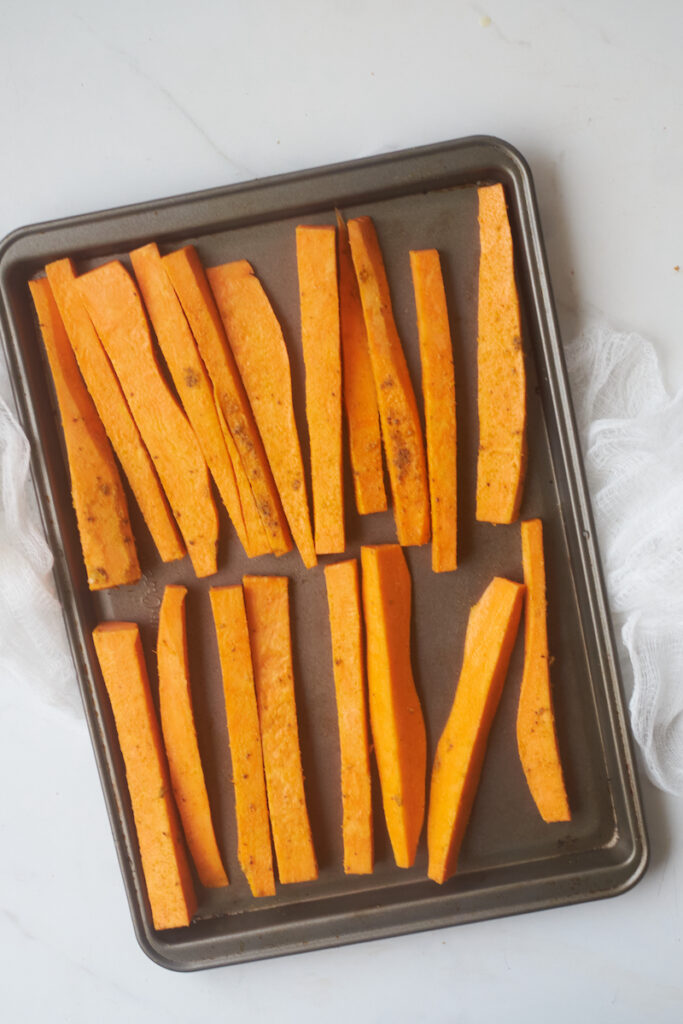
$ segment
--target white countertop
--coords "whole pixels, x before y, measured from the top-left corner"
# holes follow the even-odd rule
[[[591,314],[644,334],[655,343],[671,391],[683,385],[683,263],[682,8],[679,2],[454,3],[447,0],[248,3],[119,0],[117,4],[4,0],[0,36],[0,237],[19,225],[472,134],[495,134],[513,143],[528,158],[535,178],[564,338]],[[634,890],[616,899],[457,928],[189,975],[176,975],[150,963],[136,945],[85,724],[39,702],[27,685],[3,687],[0,698],[0,945],[2,1017],[9,1022],[174,1022],[204,1020],[351,1021],[537,1021],[680,1021],[683,1017],[681,970],[683,802],[642,783],[652,856],[647,875]],[[0,632],[11,628],[11,616],[4,612]]]

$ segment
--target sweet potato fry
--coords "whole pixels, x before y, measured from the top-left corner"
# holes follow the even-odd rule
[[[500,699],[510,657],[515,642],[525,587],[497,576],[471,611],[466,634],[462,667],[451,711],[438,745],[431,778],[428,826],[429,877],[441,884],[455,872],[459,853],[480,779],[489,733]]]
[[[243,260],[207,269],[207,276],[258,427],[294,541],[307,568],[314,566],[317,562],[312,534],[303,464],[293,406],[290,362],[281,328],[262,285],[248,262]]]
[[[478,390],[479,444],[477,474],[476,519],[492,523],[509,523],[518,518],[526,466],[526,389],[519,306],[515,283],[512,239],[502,184],[478,189],[479,204],[480,256],[478,314]]]
[[[543,546],[543,527],[540,519],[521,522],[522,556],[526,591],[525,632],[525,656],[517,719],[517,735],[519,755],[531,794],[544,822],[570,821],[571,817],[564,781],[557,739],[550,681],[547,633],[545,564]]]
[[[211,588],[210,595],[222,672],[228,730],[230,741],[238,841],[238,858],[254,897],[274,895],[275,891],[270,827],[263,762],[261,737],[247,622],[242,586]]]
[[[394,320],[387,278],[374,224],[368,216],[348,221],[349,240],[362,303],[381,423],[382,435],[387,461],[399,543],[404,546],[426,544],[430,537],[429,497],[423,438],[416,401],[405,358]]]
[[[136,582],[141,574],[130,524],[125,494],[105,431],[81,376],[48,281],[43,278],[29,284],[53,378],[62,424],[69,468],[72,496],[89,588],[95,590]]]
[[[306,411],[309,433],[316,553],[321,554],[343,552],[345,547],[342,448],[342,387],[338,284],[337,275],[335,227],[326,226],[297,226],[296,239],[300,302],[302,346],[306,371]]]
[[[137,282],[157,339],[183,407],[196,436],[219,493],[243,547],[247,548],[247,536],[233,467],[218,417],[213,390],[182,308],[165,269],[157,245],[151,243],[129,254]]]
[[[213,888],[228,886],[228,880],[217,844],[196,733],[190,687],[185,610],[186,587],[170,585],[165,588],[159,616],[157,650],[160,718],[172,787],[188,846],[202,885]]]
[[[413,865],[424,819],[426,776],[426,733],[422,710],[412,674],[410,644],[411,598],[411,577],[400,545],[381,545],[361,548],[363,607],[367,647],[367,663],[371,728],[381,787],[385,818],[397,866],[407,868]]]
[[[446,298],[438,251],[433,250],[411,251],[410,258],[415,296],[422,369],[422,382],[425,416],[432,533],[432,568],[434,572],[454,571],[457,566],[457,492],[456,469],[456,411],[453,355]]]
[[[154,927],[161,930],[189,925],[197,905],[190,871],[182,841],[180,827],[172,795],[159,727],[154,709],[138,627],[129,622],[107,622],[96,627],[93,634],[95,648],[113,711],[120,748],[123,758],[142,864]]]
[[[245,576],[243,583],[259,715],[269,810],[280,883],[287,883],[314,880],[318,873],[306,803],[298,733],[292,661],[287,577]]]
[[[114,450],[132,490],[162,560],[166,562],[182,558],[185,550],[150,456],[143,442],[113,369],[99,339],[81,298],[76,281],[77,277],[71,259],[62,259],[46,265],[46,273],[80,371]]]
[[[142,302],[133,281],[121,263],[115,261],[103,265],[78,278],[79,289],[97,332],[113,365],[142,437],[151,455],[184,539],[197,577],[216,573],[217,560],[218,519],[211,491],[207,467],[193,431],[160,372]]]
[[[227,449],[230,455],[235,474],[245,528],[247,544],[245,548],[248,557],[253,558],[272,553],[272,549],[256,504],[255,498],[238,452],[222,411],[215,388],[214,395],[215,406]]]

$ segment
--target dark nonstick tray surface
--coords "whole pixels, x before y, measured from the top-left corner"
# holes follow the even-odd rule
[[[0,324],[20,414],[32,446],[34,482],[50,544],[86,713],[138,941],[150,957],[168,968],[194,969],[483,919],[618,894],[639,880],[647,861],[647,844],[596,546],[529,168],[516,150],[496,139],[478,137],[21,229],[0,244]],[[424,834],[414,869],[396,869],[384,826],[375,774],[376,869],[370,877],[343,875],[338,738],[323,565],[306,572],[297,553],[247,561],[223,512],[218,576],[197,581],[188,560],[162,565],[132,499],[131,514],[144,574],[139,584],[96,594],[87,590],[54,395],[26,283],[50,260],[71,254],[82,271],[154,239],[163,252],[192,241],[207,266],[244,257],[253,264],[282,322],[292,361],[294,395],[305,461],[308,455],[294,232],[297,223],[333,223],[335,207],[347,216],[372,215],[383,247],[398,326],[421,407],[419,354],[408,250],[435,247],[440,250],[452,322],[458,410],[459,478],[459,570],[433,575],[430,546],[406,550],[413,581],[413,664],[427,722],[429,763],[452,701],[469,609],[495,574],[522,580],[519,527],[475,523],[474,507],[477,442],[476,363],[478,241],[476,184],[504,184],[513,234],[527,368],[529,465],[521,517],[544,519],[553,682],[560,745],[573,821],[546,826],[534,807],[517,754],[515,722],[523,656],[523,628],[514,652],[456,876],[442,887],[427,880]],[[90,631],[102,619],[134,620],[140,624],[153,686],[155,637],[162,591],[168,582],[187,585],[193,692],[199,738],[219,841],[232,883],[227,890],[199,890],[199,911],[188,929],[157,932],[152,927],[113,718],[93,650]],[[237,861],[228,740],[208,586],[238,583],[246,572],[289,576],[298,709],[308,803],[321,872],[318,882],[278,887],[275,898],[253,900]],[[361,518],[356,513],[347,465],[347,557],[359,555],[360,544],[396,541],[392,512]]]

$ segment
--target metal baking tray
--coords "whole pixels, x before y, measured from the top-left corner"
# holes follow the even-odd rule
[[[0,324],[20,416],[31,443],[33,478],[55,564],[55,574],[137,938],[150,958],[166,967],[185,971],[574,903],[621,893],[640,879],[647,862],[647,844],[614,647],[530,172],[521,155],[499,139],[477,137],[24,228],[11,235],[0,245]],[[87,590],[53,392],[26,284],[49,261],[69,253],[83,270],[154,239],[164,252],[192,241],[207,265],[244,257],[253,263],[281,320],[292,360],[294,394],[305,459],[308,452],[304,411],[294,225],[333,222],[335,210],[374,217],[385,256],[397,322],[420,403],[420,368],[408,249],[439,248],[452,320],[458,409],[460,566],[455,573],[432,574],[429,546],[406,550],[413,581],[413,657],[416,681],[425,710],[430,763],[453,697],[468,612],[494,574],[521,580],[520,527],[475,523],[474,505],[477,438],[476,347],[478,244],[476,184],[503,182],[513,233],[528,377],[529,466],[521,517],[542,517],[545,529],[552,673],[559,737],[573,819],[569,824],[543,824],[529,794],[516,750],[515,720],[523,653],[520,630],[456,876],[441,888],[427,879],[424,834],[414,868],[402,871],[393,864],[375,781],[376,868],[370,877],[343,875],[338,741],[323,567],[306,572],[297,553],[248,562],[225,520],[216,577],[198,582],[187,560],[161,565],[132,498],[131,513],[143,570],[141,583],[95,594]],[[224,891],[199,890],[199,908],[190,928],[157,932],[152,926],[112,714],[93,651],[90,631],[100,619],[131,619],[140,624],[153,686],[155,633],[163,587],[180,581],[187,586],[192,679],[199,738],[219,840],[232,884]],[[318,882],[278,887],[275,898],[253,900],[237,862],[228,741],[208,586],[236,583],[248,571],[289,575],[299,720],[308,803],[320,869]],[[360,544],[395,541],[392,512],[361,518],[355,512],[347,465],[347,556],[358,555]]]

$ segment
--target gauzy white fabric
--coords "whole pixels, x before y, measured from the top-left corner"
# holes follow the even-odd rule
[[[672,399],[664,388],[653,346],[636,334],[619,334],[601,324],[591,324],[565,349],[574,405],[584,452],[585,464],[615,630],[628,653],[633,675],[630,712],[633,734],[641,748],[649,777],[661,788],[674,793],[683,793],[683,390]]]
[[[70,656],[60,604],[56,598],[51,571],[53,559],[45,540],[29,477],[29,444],[4,399],[0,396],[0,673],[5,699],[11,685],[30,687],[38,697],[75,715],[82,715],[81,704],[73,664]]]

